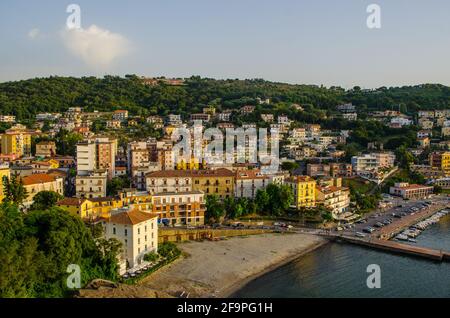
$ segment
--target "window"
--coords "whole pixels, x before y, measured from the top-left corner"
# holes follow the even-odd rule
[[[116,235],[116,229],[117,228],[113,227],[113,235]]]
[[[126,228],[124,231],[124,235],[127,236],[128,232]]]
[[[138,236],[140,233],[140,228],[138,228]]]

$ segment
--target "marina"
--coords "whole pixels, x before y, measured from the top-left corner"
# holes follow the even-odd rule
[[[309,298],[326,297],[427,297],[436,298],[450,296],[450,278],[448,274],[450,270],[450,262],[433,261],[428,258],[416,257],[398,253],[393,253],[378,249],[361,247],[360,245],[346,243],[342,244],[332,242],[308,254],[251,282],[232,296],[239,297],[305,297]],[[450,213],[436,223],[431,225],[417,237],[417,243],[413,247],[421,246],[436,250],[446,250],[450,245]],[[381,269],[382,281],[380,289],[369,289],[366,285],[367,274],[366,269],[369,264],[379,264]],[[443,253],[443,257],[448,259],[450,255]]]
[[[440,211],[428,218],[413,225],[399,234],[395,235],[395,239],[401,241],[406,241],[414,243],[417,243],[416,238],[425,230],[430,226],[439,222],[441,218],[447,215],[450,211],[445,209]]]

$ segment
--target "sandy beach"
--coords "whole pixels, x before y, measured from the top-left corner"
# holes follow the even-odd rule
[[[324,239],[312,235],[302,234],[265,234],[246,237],[237,237],[221,241],[189,242],[178,244],[185,256],[141,281],[138,285],[144,289],[150,289],[163,291],[178,298],[184,291],[184,296],[193,297],[226,297],[234,292],[256,277],[287,263],[326,243]]]

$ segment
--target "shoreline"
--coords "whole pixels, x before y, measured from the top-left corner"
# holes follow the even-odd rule
[[[329,241],[322,241],[324,242],[319,242],[306,249],[299,254],[289,256],[275,264],[270,265],[259,273],[255,273],[247,277],[241,281],[234,284],[226,288],[217,295],[216,294],[216,298],[229,298],[235,293],[243,288],[248,284],[257,279],[265,275],[266,274],[278,269],[295,261],[329,243]]]
[[[178,245],[183,252],[185,256],[141,281],[138,285],[144,289],[153,289],[166,292],[175,297],[183,296],[189,298],[227,298],[253,280],[267,273],[296,260],[328,243],[324,238],[309,234],[290,233],[286,234],[272,233],[242,237],[236,237],[221,241],[186,242]]]

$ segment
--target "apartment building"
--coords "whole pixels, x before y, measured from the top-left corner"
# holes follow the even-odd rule
[[[87,139],[77,144],[76,153],[77,151],[77,175],[84,175],[96,170],[105,170],[107,173],[107,179],[113,179],[115,172],[115,162],[117,151],[117,139],[113,139],[108,137],[95,137],[97,138]]]
[[[415,184],[403,183],[395,183],[394,187],[390,187],[389,193],[392,195],[399,196],[405,199],[419,199],[424,198],[432,194],[434,187],[432,186],[427,186]]]
[[[107,176],[107,172],[104,170],[95,170],[82,174],[78,174],[75,179],[76,196],[80,198],[97,198],[106,196]]]
[[[10,115],[0,115],[0,122],[7,123],[14,123],[16,120],[16,116]]]
[[[14,155],[18,157],[27,156],[31,155],[31,138],[33,131],[29,130],[25,127],[21,125],[16,125],[10,129],[6,130],[4,134],[1,134],[1,154],[6,155]]]
[[[197,113],[195,114],[191,114],[190,119],[192,121],[196,121],[209,122],[211,118],[211,115],[207,113]]]
[[[274,115],[272,114],[261,114],[261,117],[262,121],[267,122],[265,123],[270,123],[274,122]]]
[[[172,192],[201,191],[208,195],[214,194],[222,198],[231,197],[234,193],[234,181],[235,175],[232,171],[222,168],[212,170],[172,170],[151,172],[146,175],[147,191],[152,194],[164,192]]]
[[[362,171],[370,171],[377,170],[380,168],[388,168],[393,167],[395,159],[395,155],[392,153],[369,153],[371,154],[366,154],[359,156],[353,156],[351,160],[352,167],[354,172],[358,173]]]
[[[229,122],[231,118],[232,112],[230,111],[224,111],[222,112],[217,114],[217,117],[219,121],[224,122]]]
[[[128,117],[128,111],[126,110],[116,110],[115,112],[114,110],[113,116],[112,116],[114,120],[123,121],[125,121]]]
[[[80,217],[81,219],[86,220],[94,219],[97,216],[93,212],[92,205],[92,201],[82,198],[70,198],[66,197],[56,203],[56,206],[67,211],[72,214]]]
[[[38,157],[52,157],[56,155],[56,145],[54,141],[42,141],[36,144],[36,151],[35,155]]]
[[[443,171],[446,176],[450,176],[450,152],[434,152],[429,155],[429,160],[430,166],[434,167],[439,168]]]
[[[110,120],[106,121],[106,127],[109,129],[120,129],[122,124],[123,123],[119,120],[118,120],[112,119],[114,120]]]
[[[33,175],[26,176],[22,178],[23,185],[26,190],[28,195],[26,199],[24,200],[23,204],[27,209],[32,205],[34,196],[38,193],[42,191],[52,191],[62,195],[64,194],[64,183],[63,178],[59,177],[52,176],[47,174],[31,174]]]
[[[316,206],[316,181],[308,176],[294,176],[285,180],[285,183],[290,186],[293,191],[294,195],[294,205],[297,209],[306,208],[311,208]]]
[[[350,203],[350,193],[349,189],[344,187],[331,186],[327,186],[323,187],[319,186],[316,189],[316,204],[321,205],[330,210],[333,216],[333,218],[338,219],[340,214],[342,214],[348,210]]]
[[[204,193],[201,191],[187,191],[183,192],[169,192],[159,193],[152,195],[152,207],[151,212],[158,216],[160,222],[166,225],[188,225],[195,226],[204,225],[204,216],[206,209]]]
[[[329,176],[330,174],[330,165],[326,164],[307,164],[307,170],[306,174],[311,177]]]
[[[266,175],[262,174],[260,170],[247,170],[245,171],[237,171],[235,181],[235,189],[234,196],[237,198],[247,198],[254,199],[258,190],[263,189],[271,182],[270,178]]]
[[[103,221],[104,231],[106,239],[114,238],[118,240],[122,243],[122,249],[121,258],[127,262],[127,268],[133,268],[142,263],[145,255],[150,252],[157,252],[158,244],[158,231],[157,216],[153,214],[144,212],[134,209],[127,210],[119,209],[108,218]]]
[[[352,164],[343,163],[331,163],[330,166],[330,175],[335,178],[338,177],[351,177],[353,174]]]
[[[176,125],[181,125],[182,123],[181,115],[177,114],[169,114],[167,117],[166,123],[169,125],[178,126]]]
[[[158,116],[149,116],[146,120],[147,123],[152,124],[155,129],[162,129],[164,126],[164,121],[162,117]]]

